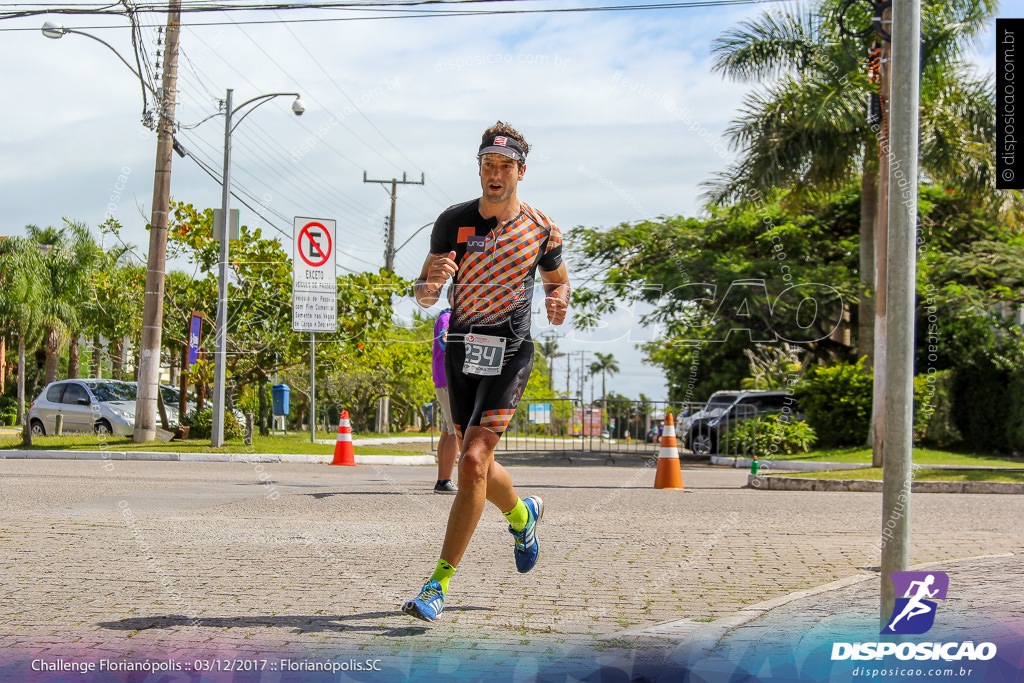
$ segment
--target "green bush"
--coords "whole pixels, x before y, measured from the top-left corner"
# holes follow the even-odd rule
[[[945,447],[960,442],[962,437],[954,421],[955,416],[953,394],[953,385],[954,375],[952,370],[945,370],[914,377],[914,443],[922,443],[932,446]]]
[[[729,437],[737,453],[748,453],[762,458],[782,456],[808,452],[817,439],[816,431],[805,422],[794,420],[785,415],[766,415],[753,420],[746,420],[737,425],[730,433]]]
[[[190,426],[189,435],[190,439],[196,438],[203,439],[211,437],[213,416],[212,407],[207,406],[201,411],[192,410],[186,417],[184,424]],[[224,418],[224,439],[240,438],[245,430],[231,411],[225,411]]]
[[[1008,450],[1013,454],[1017,455],[1024,451],[1024,369],[1018,368],[1011,373],[1007,389],[1007,414],[1006,433]]]
[[[871,421],[873,377],[864,371],[863,360],[851,364],[844,364],[827,367],[813,367],[808,373],[794,388],[794,393],[808,423],[818,435],[820,447],[862,446],[867,442]]]
[[[17,415],[17,401],[14,397],[0,396],[0,425],[15,426]]]
[[[1011,426],[1011,408],[1010,403],[1013,386],[1010,373],[987,361],[957,369],[953,382],[953,394],[955,398],[955,420],[964,442],[972,450],[978,452],[1007,452],[1013,449],[1007,437]]]

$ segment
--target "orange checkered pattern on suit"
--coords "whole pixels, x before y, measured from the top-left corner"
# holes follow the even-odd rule
[[[513,409],[497,409],[484,411],[481,416],[480,422],[480,426],[488,429],[498,435],[502,435],[516,411]]]
[[[515,220],[503,227],[497,228],[487,236],[483,252],[466,254],[460,266],[457,291],[456,314],[458,324],[490,324],[502,322],[519,306],[527,305],[529,294],[526,290],[528,282],[532,288],[532,272],[542,254],[560,246],[562,242],[561,232],[555,223],[540,211],[521,202],[521,212]]]

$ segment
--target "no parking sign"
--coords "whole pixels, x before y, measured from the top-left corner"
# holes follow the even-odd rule
[[[293,331],[308,332],[335,332],[337,328],[337,293],[335,249],[335,220],[296,217],[294,221],[293,260]]]

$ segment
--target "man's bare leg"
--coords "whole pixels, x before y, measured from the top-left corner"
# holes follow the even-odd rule
[[[510,510],[519,502],[508,471],[494,460],[494,451],[500,436],[485,428],[476,426],[468,429],[463,439],[462,453],[459,460],[459,489],[451,508],[440,558],[456,568],[461,560],[482,514],[485,500],[494,503],[503,513]]]
[[[459,448],[457,437],[454,433],[450,433],[442,432],[438,442],[437,451],[438,470],[437,479],[438,482],[451,480]]]

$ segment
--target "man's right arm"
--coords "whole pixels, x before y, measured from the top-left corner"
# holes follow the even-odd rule
[[[443,256],[432,254],[428,254],[423,266],[419,277],[414,284],[414,295],[417,302],[421,307],[427,308],[433,305],[438,299],[445,282],[457,272],[457,266],[455,261],[456,253],[452,251]]]

